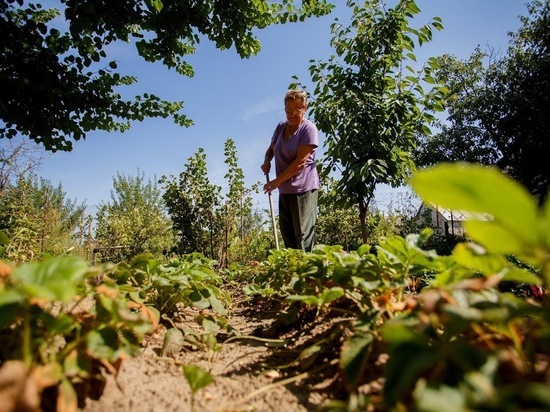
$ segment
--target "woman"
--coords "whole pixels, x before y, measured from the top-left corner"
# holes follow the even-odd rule
[[[301,249],[307,252],[312,251],[317,213],[317,207],[319,180],[315,162],[315,152],[318,145],[318,131],[315,125],[304,116],[307,109],[307,95],[305,91],[292,89],[285,94],[284,101],[286,121],[281,121],[275,129],[261,169],[266,174],[270,173],[271,161],[275,157],[276,178],[265,184],[263,188],[265,193],[279,189],[279,221],[282,237],[286,248]]]

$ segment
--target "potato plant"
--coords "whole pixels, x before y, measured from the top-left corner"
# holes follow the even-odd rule
[[[527,299],[498,289],[500,282],[520,282],[546,292],[550,277],[550,202],[546,202],[540,209],[524,188],[495,170],[456,163],[420,172],[412,179],[412,185],[425,200],[448,208],[489,214],[491,220],[466,222],[468,241],[458,244],[449,257],[421,248],[430,235],[430,230],[404,238],[397,236],[384,239],[374,248],[365,245],[355,252],[347,253],[337,247],[319,246],[311,253],[289,250],[276,251],[262,266],[262,271],[245,290],[248,294],[282,301],[289,305],[299,302],[306,307],[315,308],[318,316],[345,308],[347,321],[336,323],[331,333],[318,340],[312,338],[295,362],[305,369],[318,365],[317,359],[338,358],[338,381],[348,397],[331,401],[324,406],[330,411],[377,410],[545,410],[550,408],[549,383],[550,313],[545,299]]]
[[[122,360],[139,352],[141,339],[151,330],[151,322],[146,308],[129,304],[115,283],[107,283],[93,286],[86,280],[97,274],[83,260],[66,256],[18,266],[1,262],[0,295],[0,357],[1,364],[0,376],[11,376],[10,383],[0,390],[0,403],[9,410],[36,410],[40,407],[45,409],[76,410],[79,402],[91,392],[93,386],[100,386],[103,381],[103,373],[116,373]]]
[[[220,290],[221,278],[214,272],[214,263],[200,254],[187,255],[164,264],[146,254],[135,258],[129,263],[105,264],[101,267],[90,267],[82,260],[67,256],[47,259],[36,263],[18,265],[0,261],[0,380],[5,379],[11,382],[0,389],[0,403],[12,411],[18,408],[76,410],[88,396],[96,396],[101,390],[106,373],[116,374],[123,359],[139,355],[144,337],[163,319],[172,324],[171,318],[179,311],[187,308],[212,309],[214,314],[200,314],[196,320],[206,330],[203,335],[184,329],[184,338],[200,347],[218,348],[215,336],[222,328],[230,330],[230,325],[224,315],[227,296]]]
[[[170,316],[179,310],[190,306],[200,309],[211,308],[221,315],[225,314],[224,301],[229,299],[219,288],[222,282],[221,278],[214,270],[215,261],[207,258],[202,253],[194,253],[172,259],[169,263],[164,263],[148,254],[140,255],[131,260],[128,264],[124,263],[118,265],[107,274],[120,285],[128,288],[128,297],[153,307],[159,311],[161,316]]]

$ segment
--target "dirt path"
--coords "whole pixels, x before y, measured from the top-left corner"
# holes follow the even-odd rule
[[[323,326],[319,324],[302,330],[290,332],[283,336],[290,343],[285,347],[270,347],[260,341],[248,339],[235,340],[221,345],[221,350],[215,353],[202,351],[181,351],[173,358],[160,356],[165,328],[161,326],[148,340],[141,356],[124,361],[116,378],[109,376],[101,397],[97,400],[88,399],[82,412],[153,411],[164,412],[177,411],[192,411],[191,391],[182,371],[182,364],[193,364],[211,372],[215,380],[212,384],[198,391],[195,398],[195,412],[260,411],[316,411],[329,395],[333,386],[334,366],[327,363],[313,366],[318,372],[313,374],[304,373],[297,368],[278,368],[297,358],[301,346],[313,334],[322,333]],[[236,297],[234,301],[234,307],[229,312],[229,323],[243,335],[251,335],[260,330],[267,330],[273,323],[275,310],[246,302],[243,298]],[[193,324],[193,316],[188,314],[181,322]]]

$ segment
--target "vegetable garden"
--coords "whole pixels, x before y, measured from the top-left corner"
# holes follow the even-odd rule
[[[550,276],[550,202],[540,207],[522,186],[493,169],[459,164],[441,166],[416,173],[410,183],[424,200],[450,208],[491,214],[493,220],[466,222],[469,241],[458,244],[449,257],[422,248],[432,231],[382,239],[377,245],[366,245],[347,253],[339,246],[320,245],[311,253],[284,249],[272,252],[268,259],[256,266],[217,270],[216,263],[195,252],[164,263],[145,253],[128,262],[91,267],[77,258],[63,256],[21,265],[1,263],[0,322],[0,410],[92,410],[107,383],[115,381],[125,363],[145,355],[150,363],[178,369],[187,404],[174,406],[172,410],[267,410],[258,399],[271,396],[278,388],[296,388],[317,393],[316,401],[298,398],[293,409],[335,411],[546,410],[550,409],[550,317],[546,292]],[[258,388],[241,388],[241,397],[207,403],[230,368],[236,381],[240,371],[266,383]],[[250,351],[220,367],[219,353],[225,348],[249,347]],[[158,380],[158,392],[150,394],[158,406],[163,405],[163,382]],[[253,330],[255,318],[267,319],[270,312],[276,315]],[[236,314],[247,317],[246,326],[235,324]],[[313,385],[323,379],[331,384],[321,388]],[[132,398],[133,394],[121,392],[120,397]],[[243,366],[248,356],[254,363]]]

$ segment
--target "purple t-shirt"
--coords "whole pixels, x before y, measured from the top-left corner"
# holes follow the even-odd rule
[[[304,119],[295,134],[287,141],[284,140],[283,135],[286,121],[282,121],[277,125],[272,138],[272,142],[274,145],[274,153],[276,172],[277,176],[281,173],[295,160],[299,146],[310,145],[318,147],[318,131],[315,125],[311,121]],[[293,177],[283,183],[278,187],[279,193],[286,194],[295,194],[302,193],[319,188],[319,178],[315,162],[315,148],[307,160],[305,167]]]

